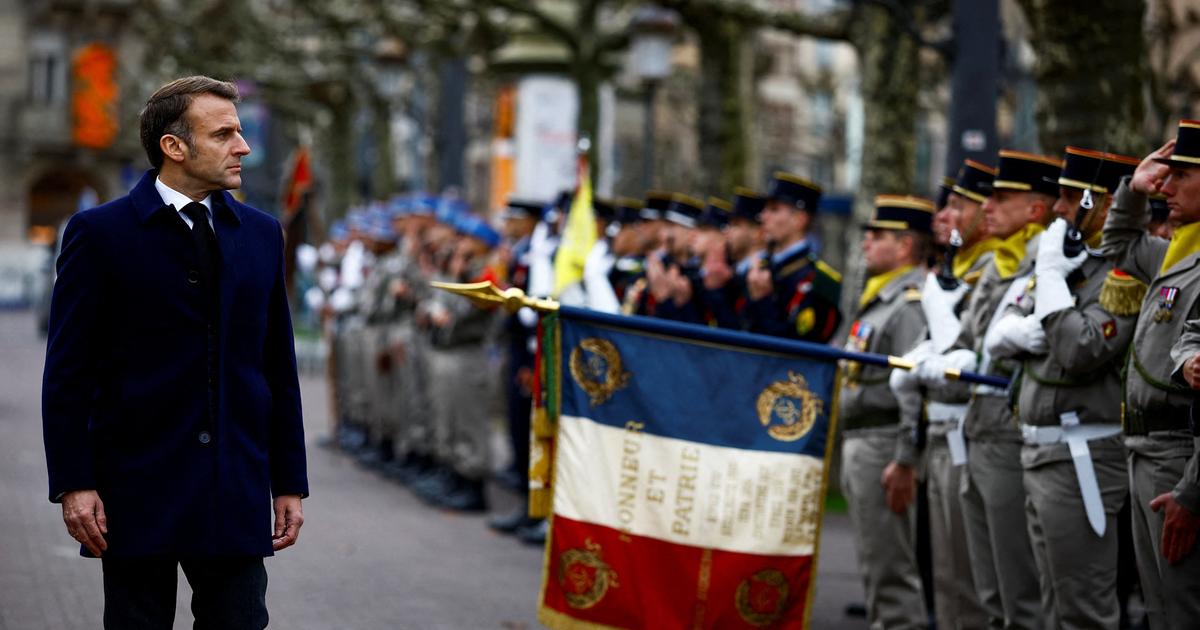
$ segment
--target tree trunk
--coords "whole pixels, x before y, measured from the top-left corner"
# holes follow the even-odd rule
[[[852,222],[847,231],[847,265],[843,287],[842,305],[844,313],[854,313],[865,273],[861,255],[861,225],[872,216],[876,194],[909,194],[913,192],[916,167],[916,136],[918,105],[919,45],[886,7],[872,3],[864,5],[851,30],[851,41],[857,49],[864,107],[864,128],[861,184],[856,196]]]
[[[344,216],[347,210],[354,201],[355,182],[357,181],[353,151],[355,137],[353,124],[355,107],[350,91],[343,85],[337,85],[328,90],[326,101],[331,120],[325,130],[327,151],[325,156],[330,178],[328,189],[329,193],[326,215],[329,223],[336,219]]]
[[[1143,21],[1146,8],[1144,0],[1093,0],[1084,11],[1074,4],[1047,0],[1019,0],[1032,29],[1032,45],[1037,56],[1035,75],[1038,86],[1037,116],[1041,149],[1048,154],[1059,155],[1067,144],[1137,156],[1145,155],[1148,145],[1144,133],[1145,99],[1143,77],[1149,68],[1143,32]]]
[[[572,70],[577,86],[579,102],[577,125],[577,133],[579,137],[586,137],[591,141],[588,153],[591,181],[596,182],[601,169],[608,166],[600,163],[599,154],[599,130],[600,112],[599,89],[602,78],[598,61],[581,59],[573,63]]]
[[[699,85],[698,147],[702,176],[698,179],[705,188],[702,192],[720,196],[730,196],[734,187],[745,184],[748,156],[748,127],[745,107],[750,97],[745,91],[744,43],[747,32],[743,26],[732,20],[701,19],[693,20],[692,25],[698,34],[701,59]]]
[[[373,150],[375,154],[372,166],[372,181],[371,190],[373,198],[377,200],[386,200],[391,197],[395,189],[395,167],[393,159],[392,123],[392,108],[388,100],[377,94],[372,100],[372,136]]]

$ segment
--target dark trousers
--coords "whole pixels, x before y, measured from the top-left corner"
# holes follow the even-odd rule
[[[159,557],[133,557],[129,558],[103,558],[104,608],[104,627],[109,630],[171,630],[176,606],[177,567],[181,566],[193,592],[191,604],[195,630],[260,630],[268,625],[268,615],[265,602],[267,576],[262,557],[204,557],[180,559]]]

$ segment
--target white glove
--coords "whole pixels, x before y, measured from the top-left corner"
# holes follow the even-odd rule
[[[609,251],[608,245],[605,241],[601,240],[596,242],[586,258],[583,275],[587,278],[607,278],[613,266],[615,260]]]
[[[1040,279],[1043,275],[1056,274],[1065,277],[1081,266],[1088,256],[1086,249],[1079,254],[1072,258],[1067,258],[1063,252],[1063,245],[1068,227],[1064,219],[1058,218],[1043,232],[1040,238],[1036,255],[1034,270],[1035,275]]]
[[[950,291],[943,290],[937,281],[936,274],[931,272],[927,274],[921,298],[922,307],[935,351],[943,351],[950,347],[958,336],[961,328],[960,321],[953,311],[971,286],[961,281],[956,288]]]
[[[1045,354],[1048,350],[1048,343],[1040,320],[1035,316],[1025,316],[1015,313],[1009,313],[1000,318],[989,328],[984,341],[987,354],[995,358],[1011,358],[1025,353],[1034,354]]]
[[[530,244],[530,264],[527,294],[533,297],[545,297],[550,295],[554,288],[554,270],[552,258],[558,243],[558,239],[550,235],[548,226],[544,223],[539,223],[531,237]]]
[[[914,370],[908,370],[897,368],[892,370],[889,379],[889,386],[895,396],[899,399],[916,392],[920,386],[920,381]],[[916,364],[935,353],[931,341],[926,340],[904,355],[903,358]]]
[[[976,367],[978,360],[975,352],[967,349],[957,349],[945,354],[933,355],[921,361],[915,370],[922,385],[929,387],[944,387],[949,383],[945,375],[946,370],[950,369],[961,370],[970,370]]]

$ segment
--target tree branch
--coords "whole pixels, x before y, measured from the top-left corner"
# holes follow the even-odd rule
[[[659,3],[665,7],[678,10],[687,9],[697,9],[711,12],[716,19],[731,19],[749,27],[763,27],[776,29],[800,36],[805,36],[833,40],[849,40],[850,36],[849,20],[852,10],[842,10],[819,16],[807,15],[793,11],[778,11],[759,8],[741,0],[665,0]]]
[[[577,37],[572,28],[538,8],[533,0],[483,0],[487,3],[514,13],[532,18],[549,34],[559,39],[573,50],[577,48],[578,42]]]

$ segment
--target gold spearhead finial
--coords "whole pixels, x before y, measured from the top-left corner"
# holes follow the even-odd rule
[[[466,297],[479,307],[488,308],[500,306],[512,314],[523,307],[529,307],[539,311],[557,311],[559,307],[558,302],[548,299],[539,299],[526,296],[521,289],[514,287],[501,290],[490,281],[485,281],[473,283],[452,283],[433,281],[429,284],[435,288],[447,291]]]

